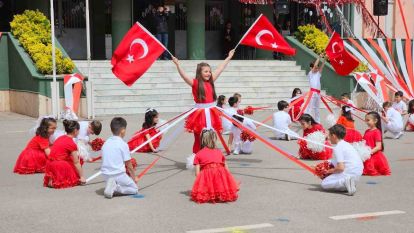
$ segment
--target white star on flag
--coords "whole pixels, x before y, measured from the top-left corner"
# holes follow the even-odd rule
[[[340,65],[343,65],[344,63],[343,59],[342,61],[341,59],[339,62]]]
[[[273,43],[271,44],[272,48],[277,48],[279,46],[275,43]]]
[[[126,60],[130,63],[134,62],[134,58],[133,55],[129,54],[128,55],[128,56]]]

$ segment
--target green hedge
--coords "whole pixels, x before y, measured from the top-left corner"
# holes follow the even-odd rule
[[[12,34],[17,38],[25,50],[31,57],[34,62],[36,67],[41,74],[52,74],[52,57],[51,34],[51,29],[50,22],[44,14],[39,11],[26,10],[23,14],[19,14],[15,15],[12,22],[10,22],[11,30]],[[71,59],[68,57],[64,57],[61,51],[56,47],[56,66],[57,74],[71,74],[75,66]]]

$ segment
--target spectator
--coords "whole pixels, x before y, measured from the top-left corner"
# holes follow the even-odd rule
[[[230,50],[233,49],[234,43],[234,29],[233,31],[231,22],[227,22],[225,26],[224,35],[224,42],[223,47],[224,45],[224,57],[227,57]]]
[[[156,13],[154,15],[154,20],[156,32],[156,37],[167,49],[168,47],[168,25],[169,7],[159,6]],[[159,57],[163,60],[167,60],[169,57],[167,50]]]

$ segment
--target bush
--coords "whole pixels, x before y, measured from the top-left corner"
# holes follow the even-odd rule
[[[358,66],[358,67],[355,68],[353,72],[365,72],[369,71],[369,69],[368,65],[361,62],[360,62]]]
[[[329,42],[329,38],[324,32],[319,29],[314,26],[316,25],[306,25],[302,26],[299,26],[297,32],[295,32],[295,37],[303,44],[308,48],[312,50],[317,54],[320,54],[324,52],[326,47]]]
[[[51,33],[50,22],[46,16],[39,11],[25,10],[23,14],[19,14],[15,15],[12,22],[10,22],[11,30],[12,34],[18,39],[22,46],[32,59],[39,72],[43,74],[52,74],[52,58]],[[56,48],[56,68],[57,74],[65,74],[72,73],[75,66],[71,59],[67,57],[64,57],[60,49]]]

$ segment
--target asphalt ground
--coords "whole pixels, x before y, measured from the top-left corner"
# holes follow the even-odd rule
[[[320,179],[256,140],[254,144],[254,152],[250,155],[231,155],[227,157],[231,173],[242,183],[238,200],[233,203],[211,204],[197,204],[189,200],[188,194],[194,180],[193,172],[185,169],[186,158],[191,152],[193,137],[190,133],[182,133],[166,150],[157,154],[136,154],[132,156],[138,160],[138,174],[158,156],[162,157],[158,162],[139,182],[140,196],[129,196],[115,197],[110,200],[103,197],[104,182],[100,176],[88,185],[59,190],[42,187],[43,174],[27,175],[17,175],[12,172],[17,157],[31,137],[28,131],[34,124],[36,119],[12,113],[0,113],[0,146],[1,150],[0,163],[0,204],[0,232],[175,232],[207,230],[203,232],[219,232],[207,229],[225,228],[228,232],[400,232],[414,232],[414,133],[407,133],[399,140],[385,139],[385,152],[392,170],[392,175],[388,177],[362,177],[357,186],[357,193],[353,197],[340,193],[325,192],[320,187]],[[143,115],[125,116],[128,122],[127,139],[140,128],[143,119]],[[341,220],[334,220],[329,217],[365,213],[375,213],[384,211],[397,211],[397,214],[377,216],[365,216]],[[298,146],[295,141],[272,141],[276,145],[293,154],[297,154]],[[98,171],[100,167],[100,161],[84,165],[86,177]],[[107,138],[110,134],[109,123],[112,117],[100,118],[105,126],[100,137]],[[254,113],[253,119],[262,120],[271,114],[270,110]],[[262,127],[258,131],[262,136],[271,137],[273,133]],[[366,128],[363,122],[356,120],[357,128],[363,133]],[[168,119],[177,114],[161,114],[161,118]],[[315,161],[304,161],[308,164],[315,164]]]

